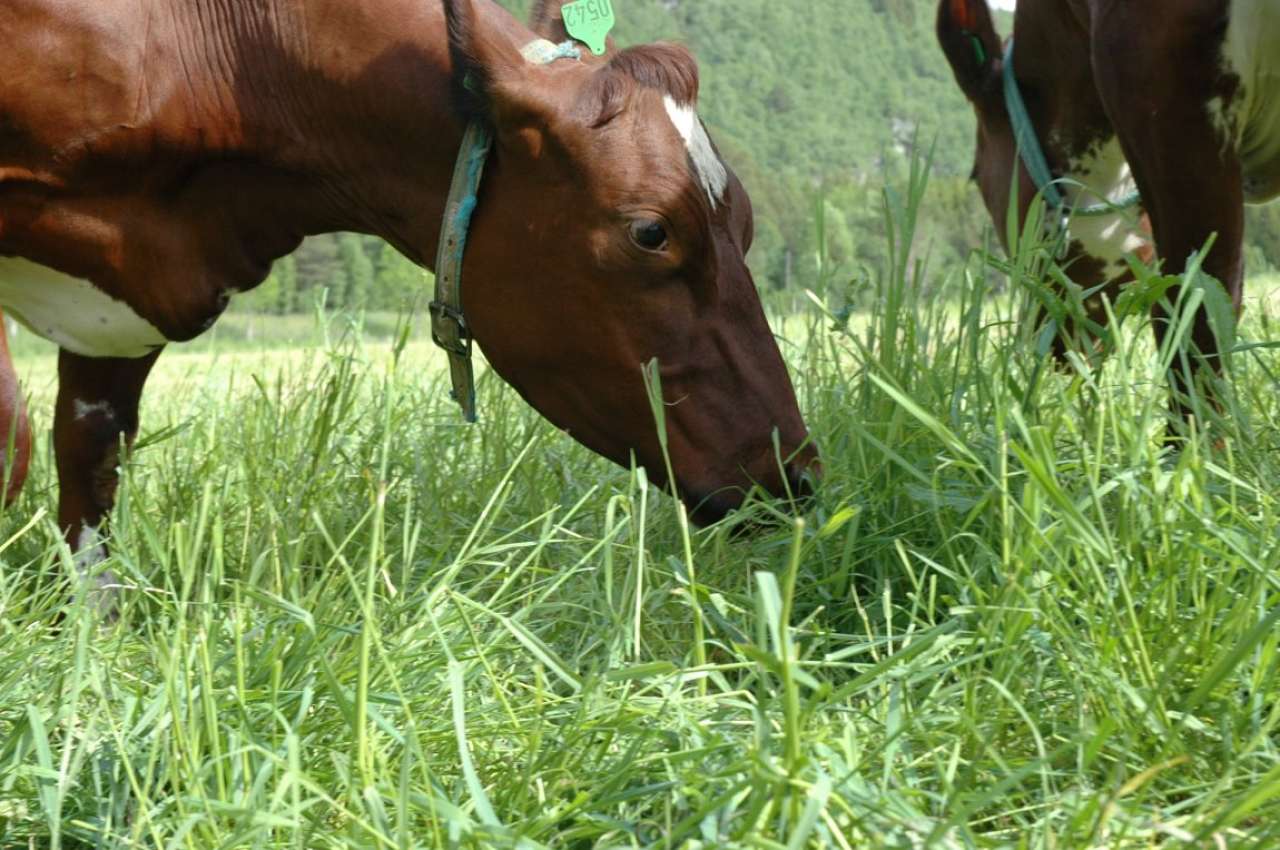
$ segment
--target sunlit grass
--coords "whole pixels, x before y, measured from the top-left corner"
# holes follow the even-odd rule
[[[813,285],[819,303],[852,312],[789,319],[783,341],[828,471],[816,505],[803,521],[741,540],[731,525],[686,533],[673,502],[559,435],[490,376],[480,381],[482,423],[465,427],[444,391],[440,359],[421,341],[402,351],[331,326],[294,329],[314,347],[255,350],[249,341],[165,355],[146,397],[143,435],[122,484],[109,565],[133,584],[118,627],[101,627],[72,600],[67,557],[51,524],[53,465],[42,441],[28,490],[0,524],[0,847],[354,848],[397,847],[1275,847],[1280,840],[1277,643],[1280,606],[1280,360],[1265,346],[1274,313],[1264,297],[1250,307],[1221,415],[1207,412],[1211,433],[1168,442],[1162,357],[1138,318],[1121,327],[1106,365],[1047,368],[1018,306],[976,258],[968,269],[928,269],[909,251],[909,210],[889,216],[898,264],[849,297],[837,273]],[[48,426],[52,358],[29,349],[19,359],[40,425]]]

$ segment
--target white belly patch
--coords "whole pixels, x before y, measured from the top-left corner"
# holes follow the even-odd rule
[[[1246,199],[1253,202],[1263,202],[1280,194],[1280,3],[1275,0],[1231,0],[1229,25],[1222,56],[1223,70],[1240,78],[1241,91],[1224,111],[1221,104],[1210,104],[1210,112],[1237,147],[1242,164]]]
[[[128,304],[111,297],[88,281],[72,277],[21,258],[0,257],[0,308],[34,333],[69,351],[83,356],[133,358],[144,356],[168,341],[156,327],[133,311]]]

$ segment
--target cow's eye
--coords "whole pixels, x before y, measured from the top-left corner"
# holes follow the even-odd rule
[[[669,239],[666,229],[661,222],[651,219],[640,219],[631,222],[629,229],[632,240],[639,247],[650,252],[659,252],[664,250],[667,246]]]

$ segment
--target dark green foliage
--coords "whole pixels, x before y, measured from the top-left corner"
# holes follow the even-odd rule
[[[356,234],[342,234],[337,241],[346,279],[346,285],[342,300],[342,305],[353,309],[367,306],[374,284],[374,266],[363,244],[364,239]]]
[[[325,304],[331,308],[355,310],[397,310],[417,297],[430,292],[431,276],[379,240],[360,234],[344,233],[318,236],[306,240],[296,253],[277,263],[268,279],[256,289],[235,299],[234,308],[243,311],[278,314],[305,313],[311,310],[322,289]]]
[[[387,246],[381,252],[371,301],[371,305],[380,309],[397,310],[405,307],[411,302],[430,291],[434,281],[430,275],[396,251]]]

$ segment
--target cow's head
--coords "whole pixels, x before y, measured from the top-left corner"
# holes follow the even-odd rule
[[[1023,230],[1038,188],[1020,156],[1004,90],[1004,48],[996,32],[986,0],[940,0],[937,23],[938,38],[960,86],[974,107],[977,119],[977,142],[973,175],[1005,249],[1011,234]],[[1087,205],[1131,187],[1128,167],[1089,76],[1077,72],[1052,75],[1054,87],[1019,85],[1030,110],[1049,114],[1040,118],[1038,142],[1051,167],[1077,186],[1091,187],[1082,191],[1065,184],[1058,189],[1069,204],[1074,200]],[[1130,255],[1148,263],[1155,259],[1147,214],[1119,208],[1103,214],[1073,215],[1065,220],[1064,247],[1059,262],[1077,285],[1087,290],[1103,284],[1113,300],[1118,285],[1132,278]],[[1092,295],[1083,305],[1093,323],[1105,321],[1106,312],[1101,299]],[[1088,70],[1088,47],[1079,44],[1081,68]],[[1055,340],[1055,353],[1064,354],[1066,339]],[[1036,56],[1028,52],[1026,62],[1035,70]],[[1010,214],[1014,215],[1014,229],[1007,226]]]
[[[817,465],[790,380],[744,259],[753,237],[752,207],[743,186],[720,158],[697,115],[698,71],[692,56],[682,47],[658,44],[543,65],[526,61],[521,50],[536,37],[563,39],[559,0],[534,4],[535,31],[480,13],[471,0],[446,0],[451,54],[463,109],[493,128],[495,139],[464,263],[464,308],[477,340],[494,368],[546,417],[589,448],[624,465],[634,456],[660,484],[667,479],[642,366],[656,357],[660,365],[670,457],[678,491],[700,521],[714,520],[740,504],[746,491],[756,483],[778,496],[804,489],[803,477]]]
[[[1036,192],[1033,181],[1020,165],[1016,140],[1003,95],[1003,46],[994,26],[987,0],[940,0],[937,21],[938,38],[960,87],[974,108],[977,118],[977,140],[973,178],[996,225],[996,231],[1003,241],[1007,236],[1006,222],[1012,191],[1016,190],[1019,207],[1017,211],[1019,226],[1024,219]]]

